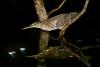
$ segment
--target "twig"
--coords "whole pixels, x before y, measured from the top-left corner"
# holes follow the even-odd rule
[[[58,10],[63,6],[66,1],[67,0],[63,0],[63,2],[56,8],[52,10],[48,13],[48,17],[53,13]]]
[[[100,45],[91,45],[89,46],[85,46],[79,49],[85,50],[95,48],[100,48]]]

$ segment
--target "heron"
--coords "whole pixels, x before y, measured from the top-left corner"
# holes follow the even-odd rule
[[[49,31],[60,29],[60,32],[59,37],[62,37],[64,34],[66,29],[72,24],[76,21],[86,12],[89,1],[90,0],[86,0],[83,8],[80,12],[72,12],[60,14],[47,19],[42,21],[37,21],[28,26],[23,28],[23,30],[31,28],[38,28],[42,30]]]
[[[72,13],[64,14],[60,14],[56,16],[55,16],[43,21],[37,21],[30,25],[22,29],[36,28],[39,28],[46,31],[50,31],[59,29],[62,30],[62,29],[66,23],[68,27],[71,23],[71,18],[75,16],[75,15],[79,13],[75,12],[70,12]],[[67,22],[67,23],[64,22],[68,21]]]

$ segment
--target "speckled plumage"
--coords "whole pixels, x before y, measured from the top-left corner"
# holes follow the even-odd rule
[[[46,31],[50,31],[58,29],[62,29],[65,25],[68,26],[73,23],[70,22],[73,20],[74,16],[78,15],[77,14],[77,12],[70,12],[72,13],[64,14],[60,14],[56,16],[49,18],[47,20],[35,22],[29,26],[22,29],[35,28],[39,28]]]

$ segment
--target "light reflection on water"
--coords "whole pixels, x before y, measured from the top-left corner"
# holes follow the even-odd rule
[[[27,48],[19,48],[20,51],[24,53],[25,53],[26,49]]]
[[[14,51],[9,51],[8,53],[11,57],[15,57],[15,53],[17,52]]]
[[[11,49],[7,51],[9,52],[7,52],[10,57],[14,58],[20,56],[26,56],[24,55],[28,52],[26,52],[26,48],[22,47],[24,48],[9,48]]]

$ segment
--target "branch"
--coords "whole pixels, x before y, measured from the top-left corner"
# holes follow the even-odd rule
[[[30,56],[26,56],[31,58],[32,57],[39,60],[40,59],[45,58],[49,58],[50,60],[50,58],[54,59],[52,58],[57,59],[68,59],[70,57],[75,57],[80,61],[81,61],[87,65],[88,67],[92,67],[91,66],[89,62],[89,60],[93,57],[87,56],[81,56],[78,54],[72,51],[72,50],[65,46],[64,47],[60,46],[55,46],[57,47],[50,47],[44,51],[40,53],[39,53],[36,55]]]
[[[89,56],[83,56],[78,60],[82,61],[86,66],[87,64],[87,67],[92,67],[90,63],[89,64],[89,60],[93,57]]]
[[[46,20],[48,17],[46,10],[44,6],[44,4],[43,0],[34,0],[34,2],[36,10],[39,20],[40,21]],[[40,51],[41,51],[45,50],[48,44],[49,34],[49,33],[41,30],[40,39],[40,40],[39,44],[40,42],[39,47]],[[42,22],[41,21],[41,23],[42,23]],[[45,36],[45,37],[44,38],[44,36]]]
[[[58,27],[61,27],[60,31],[61,30],[59,34],[59,37],[57,38],[62,38],[65,33],[66,29],[72,24],[80,18],[86,11],[88,6],[89,0],[86,0],[83,8],[81,11],[82,12],[77,13],[79,12],[72,12],[68,14],[65,15],[68,17],[66,17],[64,21],[65,21],[63,25],[61,26],[59,26],[63,23],[58,23],[58,25],[57,23]]]
[[[35,7],[37,15],[38,15],[39,21],[42,21],[48,18],[48,16],[46,10],[44,6],[44,4],[43,0],[33,0],[34,2]]]
[[[63,1],[59,6],[48,13],[48,17],[53,13],[58,10],[63,6],[66,1],[67,0],[63,0]]]
[[[92,45],[88,46],[85,46],[80,48],[80,49],[85,50],[95,48],[100,48],[100,45]]]
[[[62,27],[62,31],[65,31],[69,26],[80,18],[86,11],[88,6],[89,0],[86,0],[83,8],[81,11],[82,12],[77,13],[79,12],[72,12],[72,14],[70,13],[69,17],[71,16],[71,18],[66,17],[68,18],[67,19],[66,18],[65,23]],[[66,13],[66,15],[67,15],[67,14]],[[68,21],[68,19],[69,19],[69,20]],[[71,22],[68,22],[69,21]],[[63,32],[63,34],[64,34],[64,33]]]
[[[80,58],[80,56],[74,52],[72,51],[70,51],[72,50],[66,47],[58,46],[54,47],[50,47],[44,51],[39,53],[37,55],[29,56],[26,57],[34,57],[36,59],[49,58],[62,59],[67,59],[69,57],[74,57],[74,56],[78,58]]]
[[[80,18],[86,11],[89,3],[89,0],[86,0],[83,8],[81,12],[79,12],[79,13],[75,18],[73,21],[74,22]]]
[[[46,20],[48,17],[46,10],[44,6],[44,4],[43,0],[33,0],[34,2],[35,8],[40,22],[41,21]],[[43,51],[47,48],[49,39],[49,33],[41,30],[40,38],[39,45],[39,51]],[[37,67],[46,67],[46,64],[42,64],[46,61],[46,58],[42,58],[44,59],[39,59],[38,62]]]

